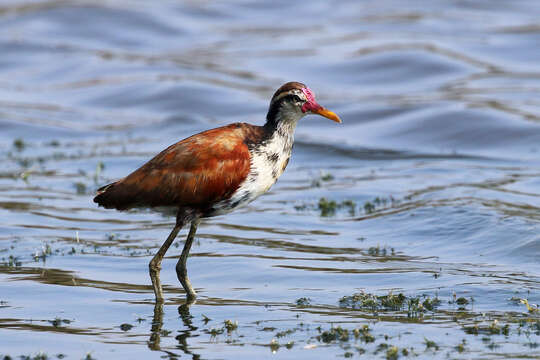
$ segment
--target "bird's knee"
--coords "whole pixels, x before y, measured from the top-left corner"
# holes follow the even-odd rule
[[[153,259],[153,260],[150,261],[149,265],[149,269],[150,273],[156,273],[160,271],[161,269],[161,264]]]
[[[176,266],[176,271],[179,277],[184,278],[187,276],[187,269],[185,264],[179,262]]]

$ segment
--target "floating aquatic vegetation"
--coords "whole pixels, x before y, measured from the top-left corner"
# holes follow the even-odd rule
[[[237,329],[238,327],[238,321],[225,320],[224,322],[224,326],[228,333],[229,333]]]
[[[377,256],[381,256],[386,257],[384,256],[390,255],[394,256],[395,254],[395,249],[393,248],[387,249],[386,247],[382,247],[382,249],[378,244],[377,246],[368,248],[368,255],[376,257]]]
[[[468,305],[469,303],[469,302],[466,298],[462,297],[460,297],[456,300],[456,304],[459,305]]]
[[[338,327],[333,327],[327,331],[323,331],[318,337],[317,335],[317,339],[322,342],[329,343],[335,341],[348,341],[349,339],[349,330],[345,329],[340,326],[336,326]]]
[[[281,338],[292,334],[298,329],[290,329],[282,331],[281,331],[275,334],[276,339],[277,338]]]
[[[414,297],[408,297],[401,293],[395,294],[391,292],[386,295],[376,295],[363,292],[359,292],[352,295],[342,297],[339,301],[339,306],[343,308],[349,308],[357,310],[370,311],[375,313],[382,311],[403,311],[407,310],[408,317],[416,317],[428,311],[435,311],[441,302],[437,297],[430,297],[425,295]]]
[[[343,307],[357,309],[364,309],[376,311],[379,310],[399,310],[403,308],[406,298],[402,293],[396,295],[392,293],[385,295],[379,296],[362,292],[356,293],[350,296],[344,296],[339,301],[340,307]]]
[[[330,173],[327,173],[321,172],[319,176],[315,178],[311,181],[311,186],[314,187],[321,187],[323,182],[328,182],[334,180],[334,176]]]
[[[3,257],[1,263],[0,261],[0,266],[6,266],[10,268],[16,267],[20,267],[22,264],[22,263],[19,259],[19,257],[13,255],[9,255],[7,259]]]
[[[386,359],[390,360],[394,360],[398,358],[399,356],[399,350],[397,346],[393,346],[389,347],[386,353]]]
[[[82,182],[76,182],[72,185],[74,185],[77,194],[82,195],[86,194],[87,190],[87,185]]]
[[[26,146],[26,144],[23,139],[19,138],[16,138],[13,142],[13,146],[16,150],[20,152],[24,150]]]
[[[36,250],[34,254],[33,255],[34,260],[36,261],[40,260],[45,261],[45,260],[48,256],[52,255],[52,246],[51,248],[50,244],[47,243],[41,246],[43,247],[39,250]]]
[[[519,299],[520,303],[525,305],[529,313],[538,313],[539,309],[539,306],[536,304],[529,304],[528,300],[526,299]]]
[[[321,197],[318,203],[318,208],[320,211],[320,216],[325,217],[331,216],[335,215],[336,210],[338,207],[336,201],[332,200],[327,200],[327,199],[323,197],[322,199]]]
[[[399,202],[390,196],[389,199],[377,197],[372,201],[366,201],[360,208],[355,201],[351,199],[346,199],[341,201],[330,199],[323,197],[320,198],[315,208],[317,209],[322,217],[328,217],[335,216],[338,210],[347,210],[349,216],[355,216],[361,209],[366,214],[371,214],[379,210],[397,205]],[[313,209],[314,205],[304,204],[300,204],[298,205],[294,205],[295,210],[302,211]]]
[[[510,325],[506,324],[502,326],[500,325],[498,320],[496,319],[487,324],[483,324],[477,323],[473,325],[469,326],[464,326],[463,329],[467,334],[477,335],[481,334],[488,335],[497,335],[502,334],[506,336],[510,335]]]
[[[133,327],[133,325],[126,323],[124,323],[119,326],[122,331],[126,332],[132,329]]]
[[[424,343],[426,347],[426,349],[431,349],[435,351],[439,350],[439,348],[438,344],[433,341],[426,338],[424,338]]]
[[[66,319],[62,319],[57,317],[57,318],[47,321],[52,325],[57,328],[62,326],[62,324],[69,324],[73,321]]]
[[[311,299],[306,297],[303,297],[296,300],[296,302],[297,306],[304,307],[310,305],[311,301]]]
[[[366,343],[370,343],[375,341],[375,340],[374,336],[370,333],[370,329],[368,325],[364,325],[360,328],[355,328],[353,331],[354,337],[361,340]]]
[[[348,199],[341,202],[337,202],[334,200],[329,200],[324,197],[320,198],[318,203],[318,207],[317,207],[320,212],[320,216],[325,217],[334,216],[337,210],[342,209],[347,209],[350,215],[354,216],[356,209],[356,203],[352,200]]]

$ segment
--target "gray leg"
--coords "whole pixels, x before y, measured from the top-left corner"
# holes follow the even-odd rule
[[[164,256],[170,246],[176,237],[178,233],[183,225],[182,223],[177,222],[174,228],[166,240],[153,258],[149,264],[149,271],[157,303],[158,302],[163,302],[163,295],[162,288],[159,276],[161,268],[161,263]]]
[[[186,266],[187,260],[197,228],[200,222],[200,218],[197,218],[192,221],[189,233],[186,239],[184,247],[182,253],[178,262],[176,266],[176,270],[178,278],[186,292],[186,297],[188,301],[193,301],[196,297],[196,293],[193,288],[187,274],[187,268]]]

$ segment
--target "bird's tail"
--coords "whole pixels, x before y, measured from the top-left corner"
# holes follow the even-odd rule
[[[105,208],[110,209],[124,210],[130,207],[127,203],[126,199],[122,196],[122,192],[117,190],[118,181],[112,183],[108,184],[97,189],[96,195],[93,200],[96,203]]]

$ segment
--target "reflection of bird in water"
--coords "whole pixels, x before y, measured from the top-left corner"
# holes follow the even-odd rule
[[[182,350],[185,354],[192,355],[192,359],[200,359],[200,355],[192,352],[189,348],[187,342],[189,338],[193,336],[192,332],[196,331],[199,327],[194,326],[192,321],[193,317],[190,313],[189,308],[191,304],[189,303],[178,306],[178,312],[182,321],[183,325],[186,329],[181,331],[175,338],[178,342],[177,347]],[[162,351],[168,354],[174,359],[180,355],[161,349],[161,337],[164,332],[163,329],[163,302],[155,302],[154,311],[150,337],[148,344],[149,349],[157,351]]]
[[[177,214],[175,227],[149,264],[149,270],[157,302],[163,301],[163,297],[159,274],[163,257],[182,227],[190,221],[191,226],[181,255],[176,267],[177,276],[186,292],[188,301],[195,299],[196,294],[187,275],[186,262],[200,219],[227,213],[252,201],[262,194],[268,191],[285,169],[291,154],[297,122],[306,115],[311,113],[321,115],[337,122],[342,122],[337,115],[319,105],[310,89],[303,84],[296,82],[289,82],[280,87],[272,97],[265,125],[257,126],[244,123],[236,123],[199,133],[170,146],[127,177],[98,189],[94,202],[105,207],[120,210],[142,207]]]
[[[162,332],[163,322],[163,304],[157,301],[154,307],[154,313],[151,328],[151,333],[150,338],[148,342],[148,347],[152,350],[160,350],[160,344]]]
[[[178,346],[184,353],[193,355],[193,359],[199,358],[201,355],[194,354],[189,350],[188,346],[187,341],[192,335],[191,333],[199,329],[193,325],[192,321],[193,317],[190,313],[189,308],[190,304],[183,304],[178,307],[178,312],[182,320],[186,330],[180,331],[180,334],[175,337],[178,342]]]

